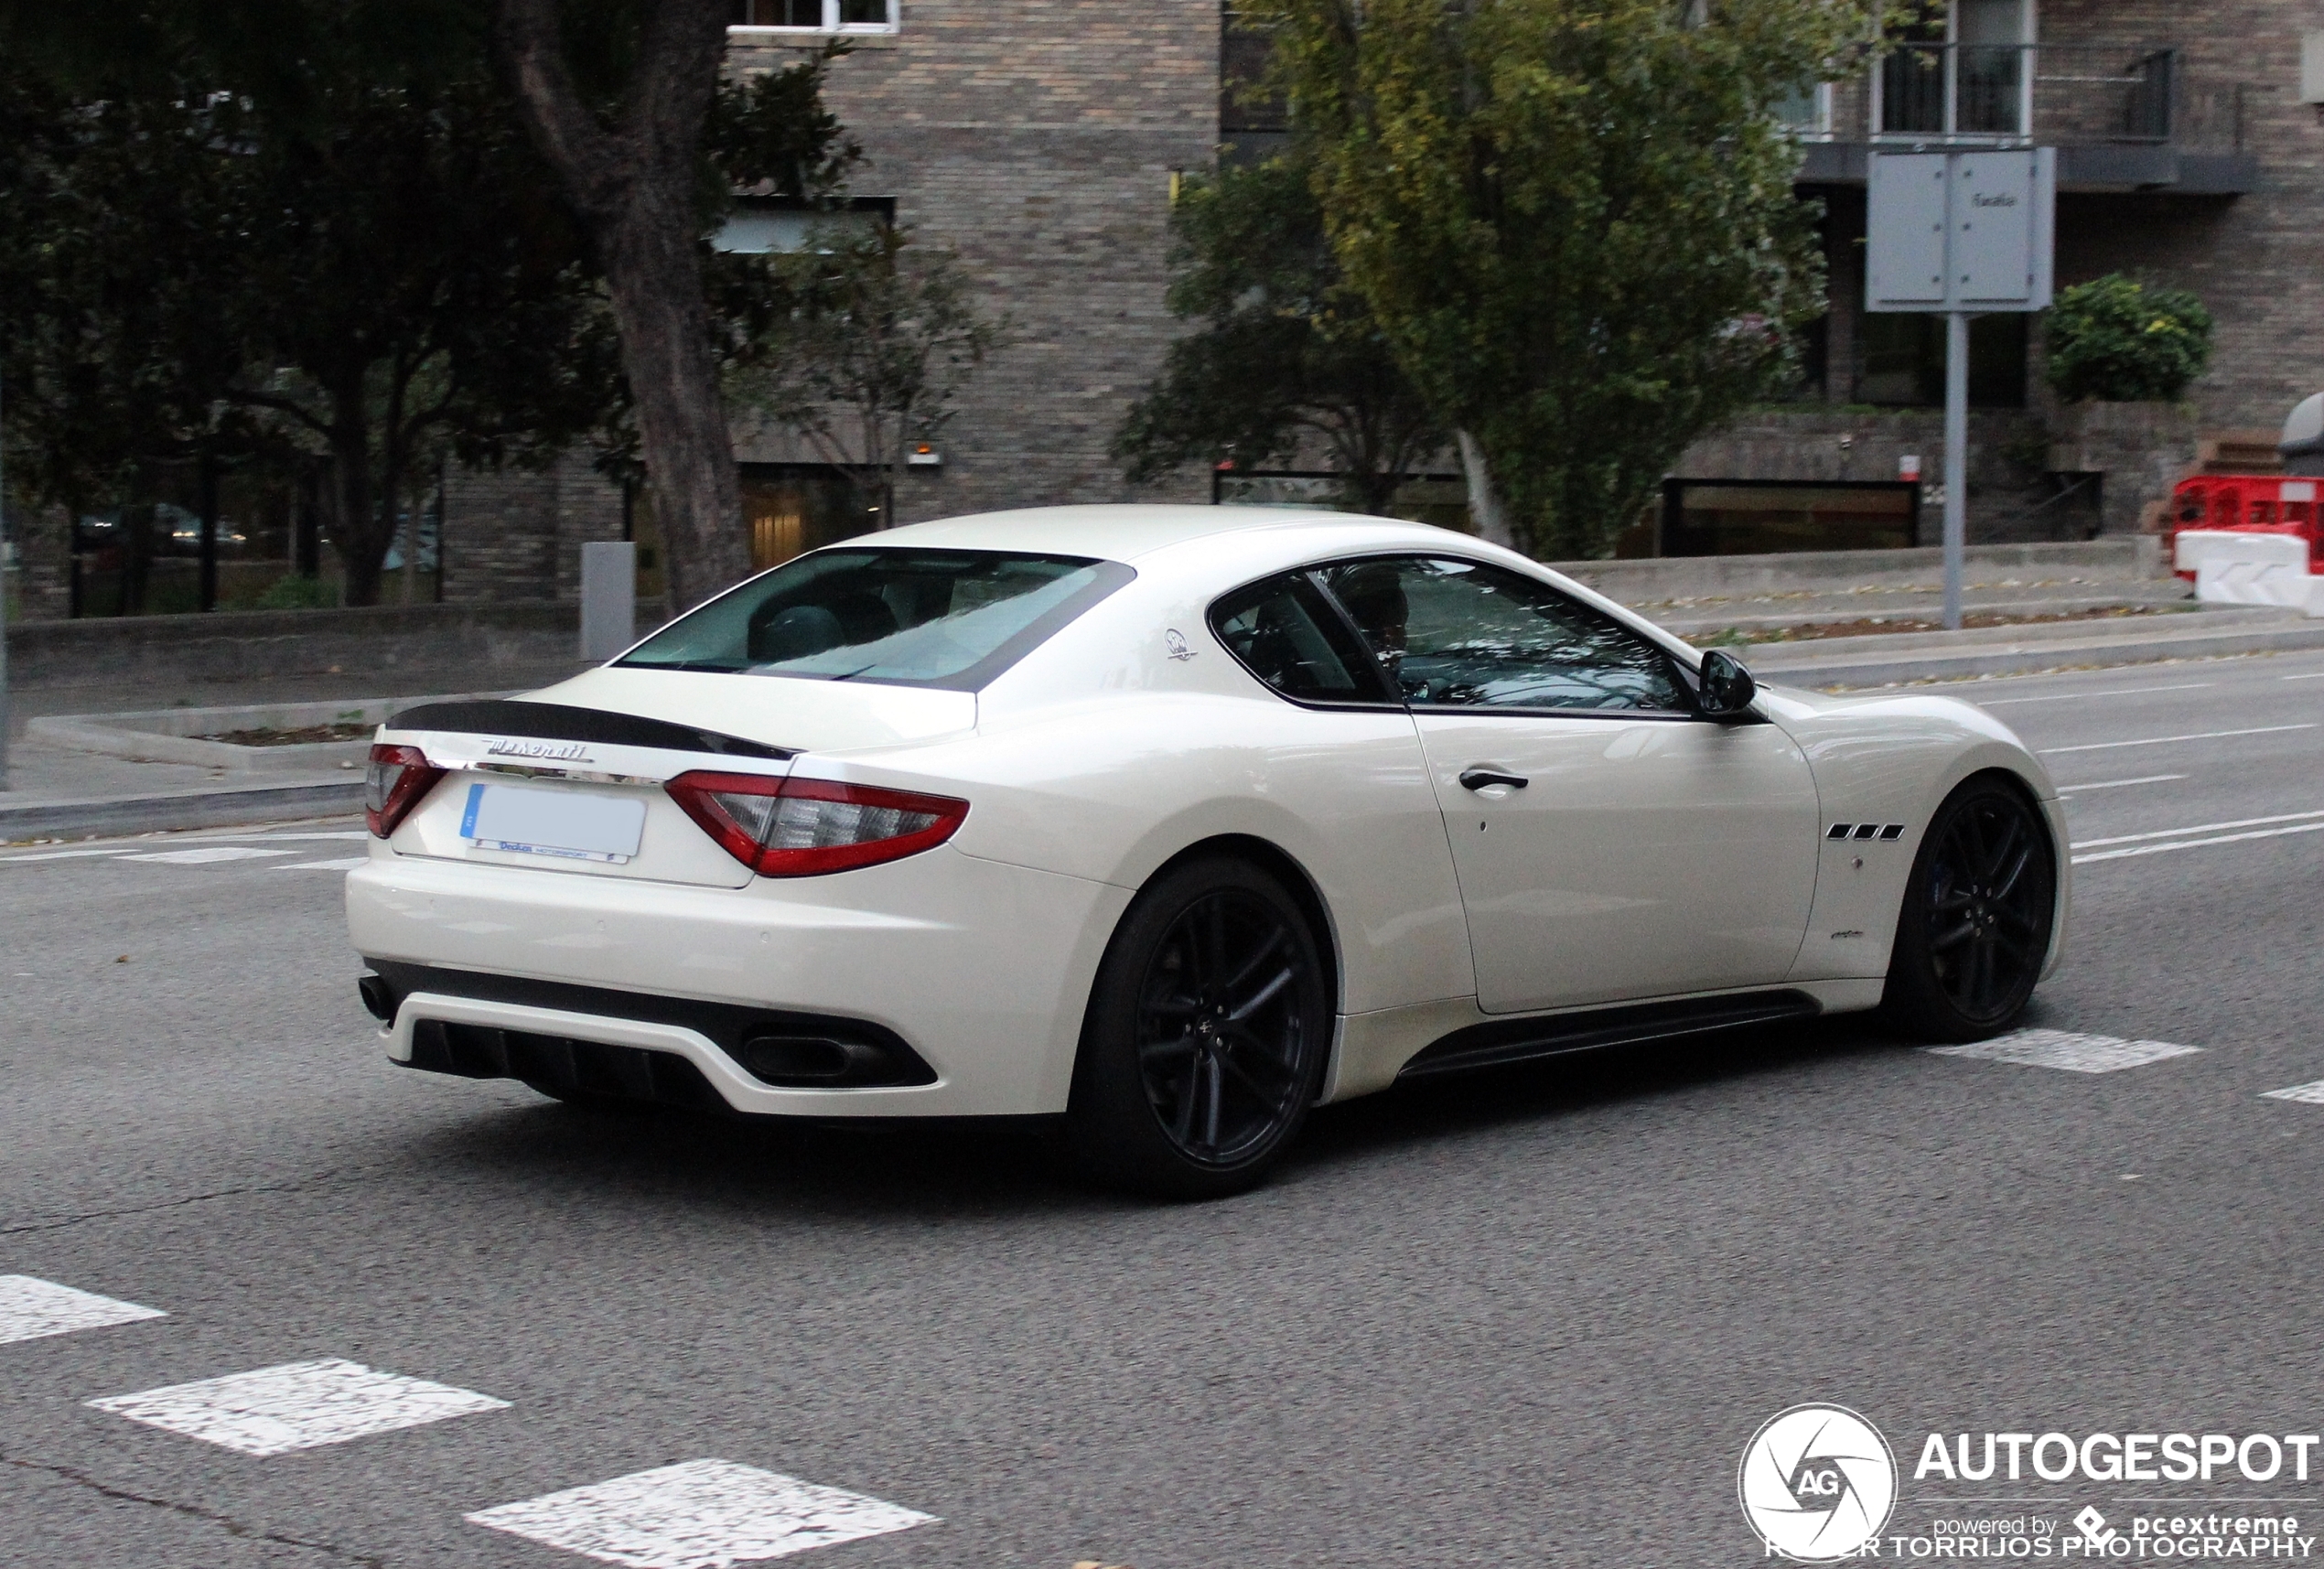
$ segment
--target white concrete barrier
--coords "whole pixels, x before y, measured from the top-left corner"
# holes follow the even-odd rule
[[[2198,599],[2204,602],[2293,607],[2307,610],[2312,594],[2308,541],[2295,535],[2225,531],[2192,531],[2179,534],[2177,553],[2179,570],[2196,572]]]

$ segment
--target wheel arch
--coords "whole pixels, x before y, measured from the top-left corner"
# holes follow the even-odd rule
[[[1142,883],[1140,891],[1189,861],[1214,854],[1241,859],[1265,869],[1282,880],[1308,921],[1325,968],[1326,992],[1335,1015],[1343,1010],[1343,974],[1339,931],[1329,904],[1314,878],[1297,859],[1276,844],[1254,834],[1224,832],[1191,843],[1158,865]]]

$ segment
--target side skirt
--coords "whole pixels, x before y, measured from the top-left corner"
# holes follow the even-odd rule
[[[1490,1022],[1470,1026],[1441,1037],[1413,1057],[1397,1075],[1400,1081],[1558,1055],[1679,1037],[1763,1023],[1816,1016],[1824,1010],[1817,999],[1802,991],[1782,990],[1660,1004],[1619,1006],[1550,1016]]]

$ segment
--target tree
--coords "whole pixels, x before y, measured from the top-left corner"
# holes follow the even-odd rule
[[[734,356],[729,379],[739,402],[802,436],[823,461],[845,475],[886,521],[893,522],[895,495],[914,446],[933,441],[954,413],[953,400],[974,369],[1006,340],[1007,324],[981,313],[955,255],[914,245],[907,231],[883,224],[823,228],[808,249],[773,261],[769,310],[758,339]]]
[[[619,379],[586,256],[471,30],[464,56],[437,36],[414,56],[379,55],[375,13],[296,0],[204,10],[210,27],[183,32],[179,12],[139,17],[117,59],[82,49],[70,30],[40,32],[28,7],[0,16],[44,73],[15,72],[0,84],[11,123],[35,130],[6,159],[6,343],[15,381],[30,388],[49,493],[106,489],[141,459],[302,446],[328,456],[333,536],[346,566],[349,602],[373,603],[408,479],[439,446],[472,462],[543,459],[600,424],[615,403]],[[299,51],[302,70],[281,76],[249,26],[254,16],[279,24],[276,48]]]
[[[1780,99],[1831,72],[1841,55],[1874,34],[1871,0],[1240,0],[1239,12],[1274,31],[1276,69],[1336,256],[1428,408],[1458,435],[1483,530],[1541,553],[1600,554],[1633,521],[1663,473],[1693,437],[1780,386],[1788,372],[1791,330],[1822,312],[1822,273],[1809,210],[1791,191],[1799,154],[1772,113]]]
[[[731,0],[637,0],[633,9],[613,1],[592,8],[593,34],[576,37],[586,53],[569,54],[557,0],[495,0],[498,38],[531,132],[591,241],[612,306],[664,545],[671,610],[690,608],[748,574],[750,565],[703,278],[702,134],[718,89]]]
[[[1167,301],[1174,315],[1201,324],[1170,346],[1161,376],[1126,415],[1113,447],[1133,482],[1150,481],[1189,463],[1254,465],[1290,458],[1306,436],[1322,441],[1343,481],[1344,505],[1373,515],[1386,511],[1401,478],[1446,445],[1446,437],[1399,367],[1361,296],[1347,286],[1324,231],[1308,167],[1294,158],[1278,158],[1188,182],[1171,213],[1174,276]]]
[[[2209,362],[2213,319],[2198,296],[2188,291],[2149,286],[2116,273],[2061,291],[2047,318],[2048,378],[2064,402],[2178,401]]]

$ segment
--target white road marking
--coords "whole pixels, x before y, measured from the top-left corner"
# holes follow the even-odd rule
[[[266,1456],[504,1407],[510,1403],[478,1392],[371,1370],[340,1359],[325,1359],[87,1402],[89,1406],[254,1456]]]
[[[1987,701],[1978,704],[1981,707],[2091,699],[2121,695],[2209,689],[2217,683],[2188,683],[2128,689],[2116,689],[2088,693],[2072,693]]]
[[[2182,774],[2150,776],[2121,780],[2098,782],[2060,788],[2060,796],[2085,791],[2180,781],[2191,777]]]
[[[2324,1104],[2324,1080],[2319,1080],[2265,1093],[2264,1097],[2292,1102]]]
[[[720,1459],[685,1462],[468,1514],[468,1521],[631,1569],[717,1569],[931,1523],[936,1517],[872,1499]]]
[[[2315,722],[2136,739],[2041,749],[2040,755],[2049,756],[2111,749],[2306,730],[2320,727]]]
[[[1928,1048],[1933,1054],[2043,1067],[2088,1073],[2111,1072],[2198,1052],[2202,1048],[2157,1041],[2136,1040],[2042,1029],[2026,1029],[1980,1043]]]
[[[2298,681],[2324,679],[2324,672],[2282,675],[2279,679],[2286,681]]]
[[[305,870],[308,869],[342,872],[358,868],[369,864],[369,856],[354,857],[285,864],[273,868],[279,870]]]
[[[81,849],[9,855],[5,858],[7,864],[49,861],[61,859],[124,855],[131,853],[127,847],[102,849]]]
[[[0,1344],[164,1316],[164,1311],[100,1295],[32,1276],[0,1274]]]
[[[2076,850],[2114,844],[2128,846],[2072,856],[2072,864],[2077,865],[2313,833],[2324,831],[2324,812],[2309,812],[2276,817],[2197,826],[2120,838],[2094,840],[2072,846]],[[2213,830],[2249,829],[2245,832],[2213,833]],[[2178,838],[2183,834],[2210,834],[2200,838]],[[2260,827],[2268,823],[2291,823],[2283,827]]]
[[[2324,811],[2309,811],[2253,819],[2220,822],[2132,834],[2076,842],[2071,847],[2076,851],[2113,845],[2178,838],[2184,836],[2324,819]]]
[[[127,855],[124,860],[180,865],[198,865],[296,854],[294,851],[229,845],[217,845]]]

